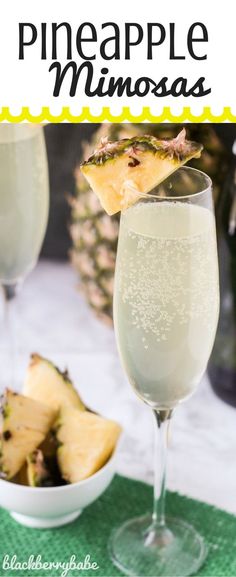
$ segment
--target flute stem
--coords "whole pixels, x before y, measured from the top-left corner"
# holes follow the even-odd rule
[[[19,287],[18,282],[14,284],[6,284],[2,285],[3,292],[4,298],[4,332],[5,338],[7,345],[6,364],[7,374],[8,375],[7,380],[3,385],[4,389],[7,385],[14,390],[16,378],[16,339],[14,307],[14,301]],[[4,366],[2,371],[5,373]]]

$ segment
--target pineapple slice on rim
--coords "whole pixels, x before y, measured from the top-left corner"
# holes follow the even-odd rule
[[[69,406],[76,407],[81,410],[85,410],[85,407],[79,395],[70,379],[67,371],[62,372],[50,361],[35,353],[31,355],[31,360],[27,372],[23,388],[23,393],[28,396],[34,399],[42,402],[57,410],[64,406]]]
[[[102,139],[99,147],[90,158],[81,165],[81,171],[100,200],[103,207],[108,214],[112,215],[126,208],[137,201],[140,195],[146,194],[181,166],[194,157],[199,157],[203,148],[201,144],[186,140],[186,132],[184,128],[173,140],[160,140],[153,136],[139,136],[110,143],[106,138]]]
[[[68,483],[75,483],[89,477],[101,468],[111,456],[121,432],[121,428],[117,423],[87,411],[82,412],[68,407],[62,410],[55,427],[56,435],[58,443],[57,457],[60,470],[62,476]]]
[[[30,398],[6,389],[0,400],[0,477],[10,479],[16,475],[23,465],[28,455],[40,445],[46,436],[56,417],[56,412],[49,407]]]

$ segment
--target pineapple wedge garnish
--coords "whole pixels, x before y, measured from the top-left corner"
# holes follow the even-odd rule
[[[203,148],[201,144],[186,140],[186,132],[184,128],[175,139],[167,140],[160,140],[153,136],[139,136],[114,142],[110,142],[103,138],[98,148],[88,160],[81,165],[81,170],[91,187],[98,196],[103,207],[108,214],[112,215],[126,208],[153,189],[181,166],[194,157],[199,157]]]
[[[62,372],[50,361],[42,357],[38,354],[32,354],[30,363],[27,372],[23,388],[23,393],[28,396],[34,399],[42,402],[52,407],[53,409],[58,410],[62,407],[67,406],[76,407],[81,410],[85,410],[85,407],[78,393],[75,389],[68,375],[67,371]]]
[[[59,446],[57,453],[58,462],[62,477],[69,483],[75,483],[89,477],[101,468],[112,454],[118,439],[121,432],[121,428],[117,423],[87,411],[82,412],[75,409],[66,408],[62,410],[55,427],[56,435]]]
[[[44,439],[56,417],[56,412],[49,407],[32,399],[6,389],[0,400],[0,476],[6,479],[10,479],[16,475],[23,465],[28,455],[37,448]]]

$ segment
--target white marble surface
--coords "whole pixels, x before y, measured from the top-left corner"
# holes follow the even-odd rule
[[[41,262],[28,278],[15,304],[16,329],[18,342],[17,377],[17,387],[22,382],[30,351],[36,351],[49,357],[62,368],[67,366],[86,403],[103,414],[118,420],[123,425],[124,433],[117,460],[117,469],[119,473],[151,483],[153,478],[153,424],[151,412],[133,393],[122,371],[117,354],[113,330],[98,322],[77,290],[77,277],[68,264],[60,264],[52,262]],[[197,394],[177,409],[172,425],[172,429],[168,469],[168,487],[172,489],[215,505],[236,514],[236,411],[219,400],[212,391],[206,376],[198,388]],[[5,354],[4,349],[4,331],[2,329],[0,343],[1,366],[0,382],[7,381],[4,371]]]

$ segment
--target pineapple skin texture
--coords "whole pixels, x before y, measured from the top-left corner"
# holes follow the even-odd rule
[[[76,407],[81,410],[85,410],[85,406],[81,400],[79,395],[73,386],[67,375],[65,375],[58,370],[53,363],[37,354],[33,354],[28,368],[23,388],[23,393],[28,396],[38,401],[43,402],[57,411],[64,406]]]
[[[75,409],[65,408],[60,415],[56,428],[56,434],[59,445],[57,456],[59,467],[63,478],[70,483],[76,483],[89,477],[101,468],[111,455],[115,447],[121,432],[121,427],[115,422],[89,412],[80,412]]]
[[[28,455],[37,448],[39,444],[43,441],[56,418],[56,412],[49,407],[32,399],[19,394],[14,393],[7,389],[1,400],[0,444],[0,476],[8,480],[16,475],[23,465]]]

